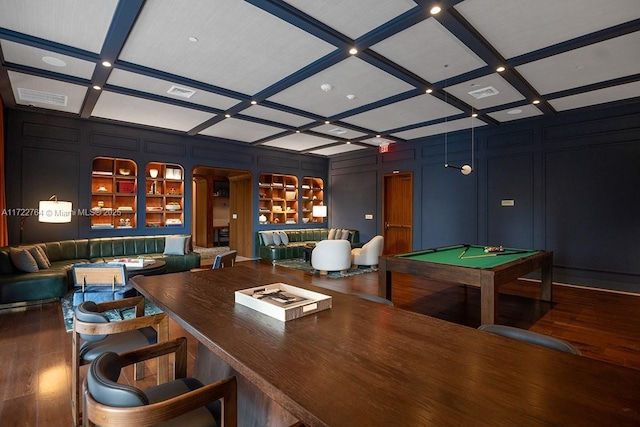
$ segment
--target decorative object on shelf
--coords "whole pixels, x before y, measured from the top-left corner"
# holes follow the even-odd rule
[[[152,162],[147,164],[146,169],[148,173],[146,180],[146,186],[147,194],[145,204],[145,209],[146,215],[145,222],[148,227],[184,227],[184,183],[183,179],[184,173],[182,167],[177,164],[170,164],[158,162]]]
[[[137,185],[137,164],[132,160],[128,159],[105,157],[95,157],[92,162],[91,191],[91,210],[93,214],[90,220],[92,229],[119,228],[132,228],[136,227]],[[125,220],[123,224],[119,223],[121,218]],[[112,215],[115,211],[118,215]]]
[[[259,223],[263,224],[267,223],[267,217],[263,214],[262,213],[259,217]]]
[[[48,200],[39,202],[39,222],[50,223],[67,223],[71,222],[72,214],[72,202],[58,201],[57,197],[54,193]]]
[[[122,193],[134,193],[135,191],[135,186],[133,182],[131,181],[123,181],[121,182],[117,182],[117,192]]]
[[[108,191],[106,187],[102,186],[101,186],[97,188],[97,192],[106,192]]]
[[[130,169],[126,168],[120,168],[118,171],[120,175],[126,176],[130,175]]]
[[[158,169],[150,169],[149,172],[149,176],[154,179],[157,178],[158,174]]]

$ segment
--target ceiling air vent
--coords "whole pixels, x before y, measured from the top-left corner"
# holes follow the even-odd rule
[[[185,98],[191,98],[196,92],[195,90],[182,87],[177,87],[179,86],[172,85],[168,91],[166,92],[169,94]]]
[[[59,106],[67,106],[67,101],[68,97],[64,95],[56,94],[23,88],[18,88],[18,93],[20,100],[32,103],[37,103],[54,105]]]
[[[479,89],[478,89],[467,93],[477,99],[485,98],[488,97],[496,95],[499,93],[494,87],[491,86]]]
[[[347,133],[348,131],[342,128],[337,127],[337,128],[332,129],[327,132],[333,134],[337,135],[341,135]]]

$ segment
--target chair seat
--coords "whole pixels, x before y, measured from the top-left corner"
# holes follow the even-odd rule
[[[74,307],[85,301],[92,301],[96,303],[121,299],[131,296],[135,296],[135,289],[130,285],[125,286],[118,286],[113,292],[109,287],[103,286],[89,286],[85,288],[84,292],[80,289],[76,290],[73,295],[73,305]]]
[[[157,334],[154,328],[150,327],[146,327],[140,329],[128,331],[123,333],[108,335],[104,340],[91,342],[90,341],[84,342],[80,348],[79,354],[81,359],[88,362],[92,361],[99,355],[107,351],[120,353],[156,343],[157,341]]]
[[[184,426],[195,427],[207,427],[212,425],[221,426],[221,405],[219,400],[218,400],[160,425],[164,427],[180,427]],[[183,378],[155,386],[143,391],[151,403],[157,403],[175,397],[202,387],[203,385],[200,381],[194,378]]]

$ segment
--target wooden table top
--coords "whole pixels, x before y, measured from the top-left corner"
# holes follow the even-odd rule
[[[356,426],[539,425],[640,425],[640,371],[555,351],[492,335],[474,329],[302,283],[291,283],[294,276],[274,270],[266,272],[239,264],[232,268],[132,278],[134,286],[207,347],[308,426]],[[332,309],[284,323],[234,302],[234,291],[276,282],[283,282],[333,296]]]

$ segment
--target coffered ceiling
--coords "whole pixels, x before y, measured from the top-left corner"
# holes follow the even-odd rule
[[[344,0],[322,1],[294,0],[1,0],[0,5],[0,95],[8,108],[32,108],[211,137],[211,145],[221,139],[325,156],[376,147],[386,143],[407,144],[418,138],[482,126],[498,127],[507,122],[607,104],[639,102],[640,95],[640,7],[638,0],[507,0],[393,0]],[[431,13],[434,6],[442,8],[438,13]]]

